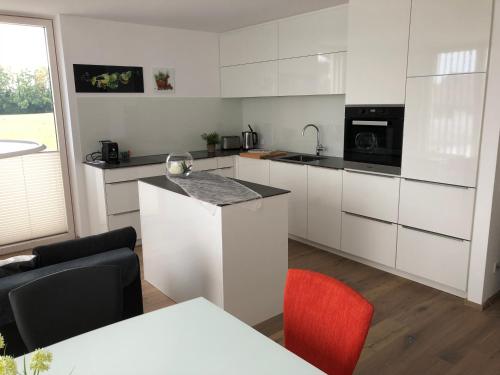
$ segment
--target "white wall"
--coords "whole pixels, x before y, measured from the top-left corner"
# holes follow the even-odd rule
[[[101,129],[93,126],[107,126],[106,122],[113,118],[113,112],[103,113],[106,103],[113,103],[109,107],[111,111],[119,109],[115,114],[126,123],[118,129],[132,129],[129,117],[134,119],[144,133],[153,132],[159,125],[158,119],[147,114],[148,103],[147,98],[156,103],[163,101],[168,102],[171,97],[153,93],[151,71],[153,67],[173,67],[176,72],[175,80],[176,90],[174,96],[195,98],[204,97],[213,98],[213,106],[192,106],[192,112],[200,111],[196,116],[190,112],[189,118],[205,119],[203,111],[208,108],[213,125],[207,122],[203,124],[208,128],[214,126],[218,122],[213,113],[221,106],[219,96],[219,59],[218,34],[211,33],[141,25],[108,21],[64,15],[60,15],[55,20],[55,29],[64,104],[66,137],[68,148],[76,231],[78,235],[88,234],[88,220],[82,161],[93,131],[96,141],[105,135]],[[73,68],[74,63],[87,64],[130,65],[144,67],[145,94],[75,94]],[[90,125],[86,121],[92,119],[93,110],[100,111],[102,121]],[[85,104],[87,100],[99,103],[102,99],[102,105],[93,109]],[[134,111],[128,111],[130,100],[138,100]],[[145,145],[130,144],[131,148],[143,149]],[[109,137],[115,136],[117,130],[113,130]],[[174,118],[181,123],[180,115]],[[85,121],[80,125],[80,119]]]
[[[498,105],[500,98],[500,2],[496,0],[495,5],[488,76],[479,166],[476,201],[470,263],[468,289],[468,300],[481,304],[500,289],[500,272],[494,273],[494,263],[500,260],[500,171],[498,165],[499,158],[500,116],[500,109]]]
[[[311,122],[320,128],[320,141],[328,150],[322,154],[333,156],[343,156],[344,116],[345,95],[334,95],[332,96],[304,96],[261,98],[250,98],[242,100],[243,130],[248,130],[247,124],[251,125],[261,136],[261,147],[308,153],[315,153],[316,141],[316,134],[314,129],[307,129],[305,136],[301,134],[303,127]]]
[[[81,97],[77,99],[78,106],[80,131],[80,141],[83,154],[98,150],[98,140],[105,139],[111,139],[119,143],[120,150],[130,150],[133,156],[206,149],[206,145],[200,135],[204,132],[216,130],[220,135],[238,135],[241,125],[241,99],[200,98],[154,98],[142,97],[112,98]]]

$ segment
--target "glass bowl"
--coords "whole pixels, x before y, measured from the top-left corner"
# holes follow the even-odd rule
[[[188,152],[183,153],[175,153],[169,154],[166,160],[166,175],[173,177],[186,177],[190,175],[192,171],[193,165],[193,156]]]

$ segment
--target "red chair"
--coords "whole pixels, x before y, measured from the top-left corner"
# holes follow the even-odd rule
[[[288,271],[285,290],[284,305],[284,335],[286,348],[326,373],[334,375],[351,375],[358,360],[369,329],[374,310],[372,305],[358,293],[339,281],[322,274],[310,271],[292,269]]]

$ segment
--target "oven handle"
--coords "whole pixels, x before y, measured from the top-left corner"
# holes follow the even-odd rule
[[[352,125],[371,126],[388,126],[389,122],[387,121],[382,121],[364,120],[352,120]]]

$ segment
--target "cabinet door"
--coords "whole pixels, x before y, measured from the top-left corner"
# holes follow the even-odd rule
[[[489,45],[492,7],[492,0],[413,0],[412,5],[408,68],[408,76],[421,76],[481,72],[486,72]]]
[[[105,185],[106,195],[107,215],[134,211],[139,209],[139,202],[137,181],[127,181],[129,182],[124,182],[109,184]]]
[[[212,170],[217,169],[218,165],[216,158],[210,158],[206,159],[198,159],[194,160],[193,165],[193,171],[201,171]]]
[[[121,168],[111,169],[104,169],[104,179],[106,183],[112,183],[125,181],[138,180],[136,179],[151,177],[160,175],[164,175],[166,171],[165,163],[156,164],[134,167]]]
[[[245,97],[276,96],[278,93],[278,61],[269,61],[257,63],[235,66],[221,68],[221,87],[222,97]]]
[[[269,168],[270,162],[267,160],[262,160],[243,157],[238,157],[237,160],[238,165],[237,178],[241,180],[252,182],[264,185],[269,185]]]
[[[289,233],[303,238],[307,238],[307,166],[295,164],[279,162],[270,162],[270,185],[276,187],[290,190],[288,214]]]
[[[359,172],[344,170],[343,175],[343,185],[342,210],[348,212],[360,215],[396,223],[398,219],[399,189],[400,183],[399,177],[395,176],[376,175]]]
[[[217,168],[224,168],[233,167],[235,163],[235,157],[233,156],[228,156],[224,157],[217,157]]]
[[[343,94],[345,91],[345,71],[346,53],[335,53],[333,54],[317,55],[313,56],[294,58],[279,61],[279,95],[283,96],[300,95],[314,95]]]
[[[236,30],[224,33],[220,35],[220,65],[225,66],[252,63],[263,61],[276,60],[278,52],[278,27],[276,22],[269,23]]]
[[[235,176],[233,167],[226,167],[224,168],[216,169],[210,172],[217,175],[224,176],[222,177],[234,178]]]
[[[401,187],[399,209],[399,223],[405,225],[464,239],[470,239],[471,237],[475,193],[475,189],[426,182],[414,181],[403,179],[401,182]]]
[[[395,267],[396,256],[397,224],[388,223],[359,216],[343,212],[342,215],[342,227],[341,250],[350,254],[391,267]]]
[[[477,170],[482,120],[482,115],[485,86],[485,73],[480,73],[410,78],[407,83],[407,90],[404,131],[402,162],[402,176],[420,180],[431,181],[464,186],[475,186]]]
[[[292,17],[279,21],[279,59],[312,55],[343,51],[347,51],[347,37],[348,5],[342,5],[316,12]]]
[[[109,230],[112,230],[126,227],[131,226],[136,230],[137,235],[137,239],[141,239],[140,211],[136,211],[132,212],[124,213],[113,215],[108,215],[108,222]]]
[[[416,230],[399,225],[398,232],[397,261],[396,268],[403,271],[464,291],[466,291],[468,270],[470,242],[458,239]]]
[[[307,175],[308,186],[307,187],[307,210],[308,214],[307,229],[307,239],[340,250],[341,224],[342,177],[342,171],[338,170],[308,166]]]
[[[346,92],[346,104],[350,105],[359,104],[404,104],[410,13],[411,0],[350,0],[349,7],[348,46]]]

